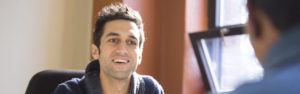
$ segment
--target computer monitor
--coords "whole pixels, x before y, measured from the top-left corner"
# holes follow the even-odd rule
[[[230,26],[199,32],[189,34],[192,44],[199,66],[203,79],[206,90],[207,93],[212,94],[222,94],[226,92],[229,92],[235,89],[240,85],[247,82],[258,81],[262,78],[263,74],[263,69],[260,64],[256,57],[253,49],[251,44],[249,40],[249,36],[244,32],[243,25],[237,25],[233,26]]]

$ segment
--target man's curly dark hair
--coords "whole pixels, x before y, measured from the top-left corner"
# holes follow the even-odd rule
[[[143,26],[142,20],[140,14],[136,11],[129,7],[125,4],[120,3],[116,3],[105,7],[99,12],[97,22],[96,20],[95,29],[93,35],[93,41],[95,45],[99,48],[101,43],[100,44],[100,40],[102,36],[104,31],[103,30],[106,23],[107,22],[114,20],[122,19],[124,20],[128,20],[133,22],[137,25],[140,32],[140,39],[139,46],[142,50],[145,39],[144,35]]]

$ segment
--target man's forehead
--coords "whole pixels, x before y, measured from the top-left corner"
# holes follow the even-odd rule
[[[138,29],[138,28],[137,24],[133,21],[122,19],[114,19],[116,20],[107,21],[104,25],[104,29],[116,29],[120,28],[127,29]]]
[[[140,32],[136,23],[132,21],[127,20],[123,20],[121,19],[119,20],[115,20],[109,21],[105,24],[104,29],[104,37],[107,36],[124,36],[133,38],[138,39],[140,39],[137,37],[139,37],[141,32]]]
[[[138,38],[138,35],[130,33],[126,34],[127,33],[123,34],[125,33],[121,34],[123,33],[113,32],[109,32],[103,36],[107,37],[111,37],[118,36],[123,36],[134,39],[138,40],[137,36]]]

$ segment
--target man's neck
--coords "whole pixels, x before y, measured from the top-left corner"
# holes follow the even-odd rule
[[[102,86],[102,90],[104,94],[128,94],[130,85],[130,81],[131,77],[128,79],[123,80],[119,80],[105,74],[106,73],[100,72],[100,77],[99,79],[101,84],[100,85]]]

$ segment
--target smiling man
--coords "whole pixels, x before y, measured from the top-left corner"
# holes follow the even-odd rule
[[[99,15],[96,25],[94,33],[94,44],[92,47],[92,58],[98,59],[88,64],[85,74],[81,79],[75,78],[58,85],[58,86],[54,92],[54,94],[164,94],[163,88],[161,86],[157,81],[150,76],[140,75],[135,72],[137,68],[141,62],[142,57],[143,45],[145,40],[144,35],[142,20],[140,14],[136,11],[130,8],[126,5],[118,3],[103,8]]]

